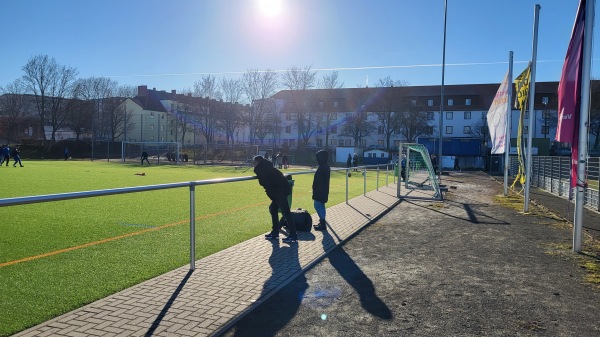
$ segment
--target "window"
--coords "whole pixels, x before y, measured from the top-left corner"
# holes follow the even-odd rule
[[[379,126],[378,129],[378,134],[384,134],[384,128],[383,126]]]
[[[471,104],[471,99],[469,98],[468,97],[465,101],[465,105],[468,106],[472,105]]]
[[[427,120],[433,120],[434,118],[434,112],[427,112]]]
[[[286,126],[285,129],[285,133],[291,133],[291,126]]]
[[[411,105],[412,107],[416,107],[417,105],[417,101],[416,99],[412,99],[411,101]]]
[[[523,132],[524,134],[528,134],[528,126],[524,126],[523,128]]]
[[[428,99],[428,106],[433,106],[433,99]]]
[[[351,146],[352,142],[352,140],[350,139],[346,139],[345,142],[346,146]]]
[[[432,135],[434,131],[434,127],[432,126],[427,126],[425,129],[425,133],[429,135]]]
[[[383,146],[384,146],[384,140],[380,140],[382,139],[378,140],[378,145]]]
[[[469,126],[464,126],[464,128],[463,133],[466,134],[471,134],[471,127]]]
[[[446,119],[448,120],[452,120],[453,118],[453,112],[446,112]]]
[[[152,110],[150,113],[151,118],[152,117],[154,117],[154,113]]]
[[[446,126],[446,134],[452,134],[453,132],[453,127],[451,126]]]
[[[319,102],[319,108],[322,109],[323,109],[324,105],[324,102],[320,101],[322,102]]]
[[[337,134],[337,126],[331,126],[330,129],[330,133],[333,134]]]
[[[380,155],[381,158],[385,158],[385,153],[382,152]]]
[[[338,142],[338,146],[344,146],[344,140],[343,139],[339,139]]]
[[[447,105],[449,106],[453,106],[453,99],[448,99]]]
[[[160,131],[164,131],[165,130],[165,126],[163,125],[160,126]]]
[[[549,127],[547,126],[542,126],[541,133],[545,135],[548,135],[549,133]]]
[[[333,107],[336,108],[338,107],[338,102],[336,101],[333,102]]]
[[[330,142],[331,146],[335,146],[337,142],[337,140],[333,139],[331,139]]]
[[[154,124],[150,124],[149,128],[150,130],[154,130]]]
[[[464,114],[464,118],[465,120],[470,119],[471,119],[471,112],[469,111],[465,111]]]

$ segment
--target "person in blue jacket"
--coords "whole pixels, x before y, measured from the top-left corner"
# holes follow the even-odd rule
[[[10,159],[10,148],[9,144],[6,144],[2,149],[2,160],[0,163],[1,166],[2,164],[2,163],[6,162],[6,166],[8,166]]]
[[[318,167],[313,178],[312,191],[312,198],[314,202],[314,207],[319,217],[319,223],[314,226],[315,230],[326,230],[326,209],[325,205],[328,201],[328,197],[330,184],[330,174],[331,170],[328,163],[329,153],[325,150],[321,150],[316,153],[316,158],[318,163]]]

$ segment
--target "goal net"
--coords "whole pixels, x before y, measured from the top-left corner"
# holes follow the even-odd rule
[[[398,177],[399,181],[398,186],[398,198],[429,199],[442,200],[442,196],[436,172],[432,164],[430,155],[426,147],[422,144],[405,143],[400,145],[399,166],[400,164]]]
[[[148,161],[153,164],[162,164],[166,163],[177,164],[185,159],[181,155],[181,145],[177,142],[133,142],[127,141],[122,143],[122,151],[121,160],[125,163],[141,163],[141,158],[142,152],[148,152]]]

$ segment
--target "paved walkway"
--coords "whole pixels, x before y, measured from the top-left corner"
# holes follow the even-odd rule
[[[322,240],[323,233],[316,231],[308,233],[299,232],[299,244],[289,245],[278,242],[272,243],[259,236],[197,261],[195,272],[190,272],[188,266],[180,268],[63,315],[17,334],[16,336],[209,336],[220,333],[233,324],[242,316],[264,301],[304,271],[319,261],[329,252],[398,203],[395,183],[350,200],[348,204],[344,203],[328,208],[327,213],[332,240]]]

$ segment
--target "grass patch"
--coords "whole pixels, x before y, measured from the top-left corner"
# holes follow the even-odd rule
[[[3,219],[0,223],[0,265],[38,256],[44,256],[0,267],[0,336],[6,336],[42,322],[131,286],[189,263],[189,188],[166,190],[6,207],[2,208]],[[25,161],[24,168],[1,167],[3,187],[0,191],[0,198],[27,196],[190,181],[217,178],[254,175],[252,171],[233,167],[149,166],[116,163],[80,161]],[[270,230],[269,200],[256,180],[196,187],[196,258],[207,256]],[[313,174],[294,175],[295,182],[292,206],[305,208],[314,213],[311,190]],[[345,201],[345,176],[343,172],[332,172],[329,207]],[[363,175],[353,175],[350,179],[349,198],[363,194]],[[376,174],[372,172],[367,175],[367,190],[376,189]],[[385,172],[380,174],[379,185],[385,185]]]

